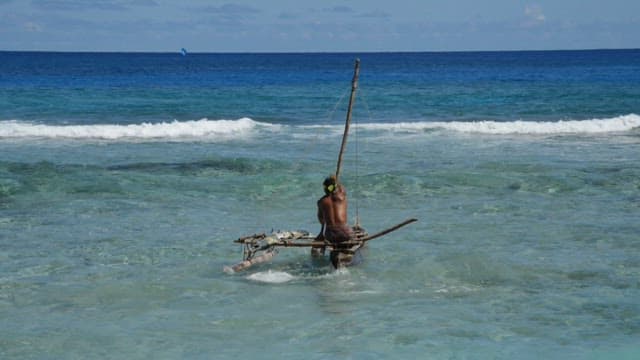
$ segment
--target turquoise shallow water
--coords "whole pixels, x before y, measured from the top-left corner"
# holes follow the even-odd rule
[[[345,174],[360,173],[359,177],[344,175],[352,196],[351,213],[357,206],[363,225],[372,232],[415,215],[421,221],[371,243],[362,266],[335,273],[327,262],[314,263],[303,249],[285,249],[273,262],[241,274],[226,275],[221,268],[240,260],[241,250],[231,240],[243,235],[275,229],[304,229],[315,232],[314,203],[322,176],[329,171],[323,150],[340,137],[283,140],[275,147],[252,141],[161,143],[3,142],[2,185],[2,317],[2,355],[11,358],[37,357],[224,358],[259,355],[265,358],[333,357],[532,358],[602,358],[609,354],[636,354],[640,317],[638,302],[640,265],[637,216],[639,199],[638,135],[545,137],[469,136],[438,132],[418,136],[404,134],[391,139],[359,140],[359,163],[351,156],[346,161]],[[298,155],[282,159],[280,146]]]
[[[228,120],[213,109],[228,100],[174,99],[185,118],[164,112],[166,102],[155,112],[125,96],[121,107],[103,110],[104,100],[94,89],[112,86],[120,96],[122,87],[154,84],[143,97],[156,100],[169,86],[147,71],[125,71],[120,77],[37,74],[35,66],[1,77],[0,90],[6,95],[0,121],[0,358],[635,359],[640,354],[640,134],[636,90],[615,75],[637,73],[637,63],[619,60],[610,69],[598,62],[596,76],[583,84],[589,91],[578,90],[572,97],[597,107],[597,98],[589,100],[589,91],[586,83],[604,83],[605,99],[618,84],[617,111],[578,115],[566,110],[554,118],[554,111],[537,111],[534,104],[545,104],[545,97],[517,105],[500,91],[489,97],[531,116],[511,116],[503,109],[498,117],[473,104],[473,96],[461,101],[475,120],[456,115],[456,106],[436,108],[447,117],[416,115],[386,84],[407,81],[406,75],[389,72],[402,58],[389,55],[374,63],[375,72],[360,83],[368,106],[361,100],[345,158],[344,178],[351,200],[350,219],[358,215],[371,233],[414,216],[420,221],[370,243],[362,265],[335,272],[327,261],[313,261],[303,249],[283,249],[272,263],[228,275],[222,268],[241,259],[241,249],[231,241],[243,235],[281,229],[303,229],[316,233],[315,200],[320,196],[322,179],[334,169],[342,131],[343,102],[332,115],[335,92],[323,96],[328,106],[308,99],[282,103],[281,92],[273,92],[274,72],[266,55],[257,62],[239,62],[232,72],[209,78],[252,94],[263,117],[230,106]],[[340,79],[339,62],[330,54],[314,60],[315,71],[290,76],[284,93],[315,93],[315,84],[329,81],[322,90],[349,88],[350,69]],[[550,54],[535,71],[507,68],[501,77],[467,69],[462,79],[474,82],[479,73],[493,81],[508,81],[510,92],[519,89],[514,78],[534,80],[533,88],[551,87],[544,79],[574,81],[581,61],[565,79],[548,72],[558,54]],[[441,64],[442,74],[422,77],[407,91],[421,93],[432,79],[460,80],[459,63]],[[45,106],[66,82],[80,86],[73,88],[68,117],[62,106]],[[39,98],[21,97],[23,88],[46,89]],[[263,66],[272,71],[265,77],[258,71],[247,81],[246,70]],[[376,111],[371,93],[392,105]],[[444,92],[460,91],[458,82],[446,86],[439,82]],[[170,84],[187,94],[177,74]]]

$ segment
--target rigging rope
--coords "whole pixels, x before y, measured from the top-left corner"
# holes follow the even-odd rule
[[[330,122],[333,117],[334,114],[337,109],[337,107],[341,104],[344,99],[350,92],[350,90],[348,89],[346,90],[345,90],[336,103],[333,108],[332,111],[329,112],[328,121]]]
[[[360,228],[359,206],[359,202],[358,200],[359,196],[357,195],[360,190],[359,181],[359,156],[358,158],[359,150],[359,127],[358,118],[355,116],[354,136],[355,148],[355,173],[354,196],[356,212],[355,221],[355,227]]]
[[[358,194],[355,190],[360,190],[359,173],[359,169],[360,165],[359,160],[359,131],[360,127],[358,121],[358,117],[355,117],[354,135],[355,139],[355,177],[354,194]],[[359,90],[360,94],[361,102],[364,106],[366,110],[369,121],[371,122],[371,113],[370,109],[366,100],[366,94],[364,90],[360,86]],[[360,225],[359,208],[359,204],[358,195],[354,196],[356,212],[356,225],[359,229]]]

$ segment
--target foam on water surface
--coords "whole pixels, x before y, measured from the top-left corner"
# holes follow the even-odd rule
[[[0,138],[22,138],[71,139],[130,140],[166,140],[186,138],[188,139],[199,138],[228,139],[248,136],[259,124],[248,117],[235,120],[211,120],[205,119],[189,121],[179,121],[155,123],[149,123],[122,125],[118,124],[76,125],[50,125],[30,123],[18,121],[0,121]],[[269,126],[262,122],[261,126]]]
[[[390,124],[364,124],[360,126],[364,129],[416,132],[420,131],[441,129],[465,133],[475,133],[500,135],[507,134],[540,134],[544,135],[561,134],[592,134],[630,131],[640,126],[640,116],[633,114],[605,119],[575,120],[545,121],[524,121],[520,120],[503,122],[495,121],[476,121],[426,122],[422,121],[416,122],[402,122]]]
[[[257,282],[263,283],[278,284],[286,283],[296,279],[296,277],[286,272],[281,271],[277,271],[267,270],[269,271],[258,272],[247,276],[247,279]]]

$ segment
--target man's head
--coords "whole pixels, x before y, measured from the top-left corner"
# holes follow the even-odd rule
[[[329,194],[333,193],[336,189],[337,186],[336,181],[336,177],[335,175],[331,175],[324,180],[323,185],[325,194]]]

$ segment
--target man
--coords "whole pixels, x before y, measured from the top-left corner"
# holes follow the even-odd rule
[[[323,241],[335,244],[350,240],[352,237],[352,232],[350,228],[347,224],[347,209],[348,203],[345,188],[341,185],[336,183],[336,177],[333,175],[324,180],[323,184],[325,195],[318,200],[317,205],[318,209],[317,216],[321,226],[320,232],[316,238],[319,241]],[[324,254],[324,248],[320,249],[312,249],[312,254]]]

